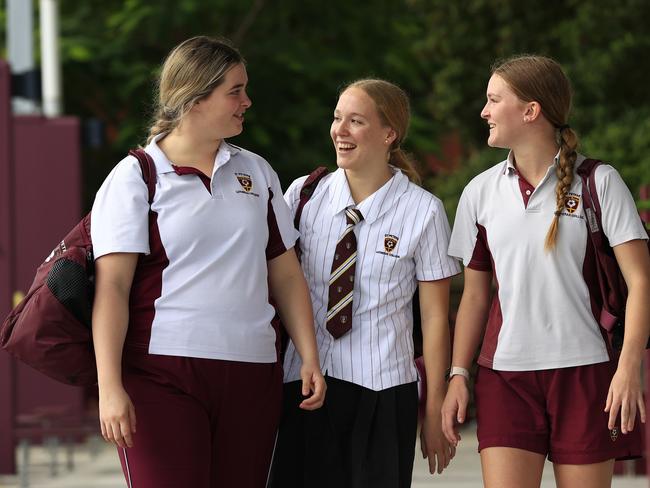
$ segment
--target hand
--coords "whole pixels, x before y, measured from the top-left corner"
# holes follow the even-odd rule
[[[628,368],[618,367],[610,384],[604,411],[609,413],[608,427],[611,431],[615,426],[616,420],[620,408],[621,420],[621,431],[624,435],[633,430],[637,411],[638,410],[641,422],[645,424],[646,418],[645,405],[641,389],[640,373],[636,367],[631,372]]]
[[[314,364],[307,364],[303,363],[300,373],[302,381],[302,395],[306,398],[300,403],[299,407],[305,410],[314,410],[320,408],[323,404],[327,387],[325,380],[321,372],[319,365],[315,362]]]
[[[420,433],[420,442],[423,458],[428,459],[430,474],[434,474],[437,467],[437,473],[441,474],[444,469],[448,467],[456,452],[456,447],[449,442],[443,435],[440,408],[435,408],[431,412],[427,412],[424,417]]]
[[[442,417],[442,430],[447,440],[456,448],[461,438],[456,425],[464,423],[466,416],[466,412],[469,399],[469,393],[465,378],[460,375],[456,375],[451,378],[441,411]]]
[[[101,429],[102,435],[106,441],[112,443],[121,448],[133,446],[133,435],[136,431],[136,419],[134,406],[124,388],[120,386],[105,388],[100,387],[99,400],[99,412]]]

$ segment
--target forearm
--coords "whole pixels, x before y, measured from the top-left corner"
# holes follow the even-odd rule
[[[471,366],[484,331],[489,309],[489,301],[486,295],[475,295],[464,293],[461,299],[455,325],[452,365],[469,369]]]
[[[269,268],[270,290],[285,328],[304,363],[314,362],[319,364],[313,319],[313,311],[308,287],[301,268],[294,253],[291,249],[284,255],[273,260]]]
[[[621,366],[638,370],[645,352],[650,326],[650,305],[647,298],[650,297],[650,279],[642,276],[629,287],[628,296],[626,307],[625,330],[623,345],[619,361],[619,366]]]
[[[427,389],[426,412],[438,414],[446,392],[445,373],[449,365],[450,347],[450,338],[448,321],[446,317],[440,316],[429,319],[426,323],[422,323],[423,337],[423,357],[425,365],[427,381]]]
[[[123,347],[128,324],[128,295],[124,297],[124,293],[112,287],[106,287],[96,296],[93,311],[92,330],[98,376],[98,382],[100,389],[104,386],[121,385],[121,363]]]

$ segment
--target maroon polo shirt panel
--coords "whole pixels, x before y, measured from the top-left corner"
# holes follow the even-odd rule
[[[148,349],[151,335],[151,329],[155,314],[154,302],[161,296],[162,286],[162,275],[165,268],[170,264],[162,243],[158,226],[158,214],[150,210],[149,215],[149,235],[150,251],[148,255],[140,254],[131,288],[129,304],[129,324],[125,344],[136,347]]]
[[[494,280],[496,289],[493,297],[489,313],[481,350],[478,361],[483,366],[491,368],[493,364],[493,359],[496,351],[499,335],[503,322],[503,317],[499,297],[499,284],[497,276],[493,257],[489,248],[486,228],[480,224],[476,224],[477,228],[477,234],[475,247],[468,267],[478,271],[491,272]]]
[[[273,195],[271,188],[268,188],[268,194],[269,194],[267,206],[268,207],[267,214],[267,222],[269,235],[266,250],[266,260],[271,260],[283,254],[287,249],[282,239],[277,222],[272,203]]]

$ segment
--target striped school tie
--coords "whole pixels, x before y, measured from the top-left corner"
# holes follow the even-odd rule
[[[363,220],[362,212],[348,207],[345,211],[347,225],[336,246],[329,284],[328,310],[326,320],[326,328],[335,339],[340,338],[351,329],[352,321],[352,302],[357,253],[357,244],[355,235],[353,231],[354,226]]]

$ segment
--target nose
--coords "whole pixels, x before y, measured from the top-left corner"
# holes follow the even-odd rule
[[[487,103],[486,103],[480,113],[480,117],[484,119],[488,119],[489,117],[489,112],[487,108]]]
[[[247,109],[252,105],[252,101],[251,100],[246,92],[244,92],[243,95],[242,106],[243,106]]]
[[[342,120],[337,121],[335,120],[332,127],[333,131],[336,135],[345,135],[349,134],[349,129],[348,124],[346,121]]]

